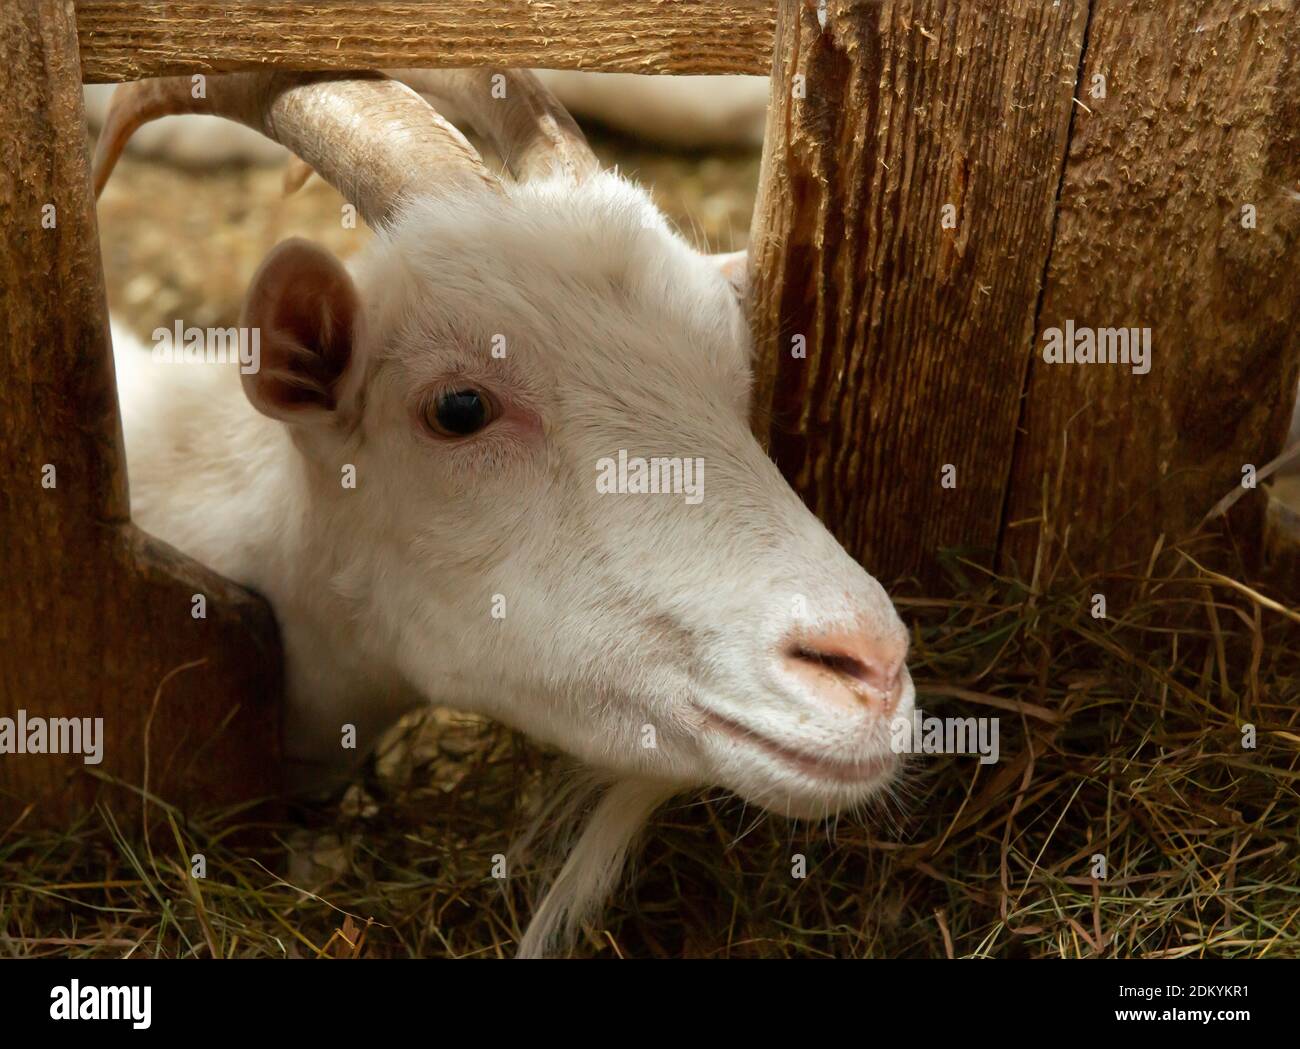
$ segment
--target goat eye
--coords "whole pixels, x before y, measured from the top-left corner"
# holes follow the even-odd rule
[[[439,435],[451,437],[464,437],[482,430],[495,417],[492,406],[486,395],[472,388],[467,388],[443,393],[432,399],[425,411],[426,419],[430,427]]]

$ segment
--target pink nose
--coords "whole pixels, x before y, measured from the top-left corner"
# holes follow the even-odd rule
[[[901,632],[884,637],[853,631],[830,630],[809,634],[795,634],[787,641],[782,650],[784,668],[820,697],[839,706],[856,709],[865,707],[882,716],[890,716],[897,706],[903,690],[907,636]]]

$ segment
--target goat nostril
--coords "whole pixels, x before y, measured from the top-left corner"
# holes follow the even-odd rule
[[[825,667],[839,675],[862,683],[881,692],[890,692],[897,684],[901,663],[886,669],[875,663],[867,663],[848,655],[840,653],[826,653],[800,646],[795,653],[796,658]]]
[[[786,648],[786,656],[796,670],[801,666],[829,671],[839,683],[838,687],[829,684],[829,691],[842,695],[846,690],[857,703],[880,704],[886,714],[892,712],[901,695],[900,683],[904,664],[904,648],[852,637],[828,638],[804,638]]]

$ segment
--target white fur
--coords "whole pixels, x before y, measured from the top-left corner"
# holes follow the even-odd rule
[[[579,779],[539,816],[533,832],[548,815],[556,818],[563,828],[571,827],[593,797],[597,799],[576,840],[566,842],[568,855],[544,899],[532,917],[517,953],[520,958],[539,958],[568,945],[577,926],[592,917],[617,884],[627,858],[639,832],[655,809],[678,791],[676,785],[651,779],[627,777],[605,784]]]
[[[1285,449],[1283,453],[1286,458],[1286,463],[1278,470],[1279,474],[1286,476],[1300,476],[1300,391],[1297,391],[1297,398]]]
[[[713,263],[674,234],[643,192],[608,171],[577,187],[559,180],[532,182],[470,200],[430,197],[413,201],[352,268],[364,310],[338,418],[289,425],[261,416],[245,400],[234,365],[162,365],[114,331],[134,517],[141,526],[269,599],[283,630],[288,678],[288,751],[307,782],[346,770],[340,725],[356,724],[361,754],[392,719],[416,703],[435,702],[496,717],[620,780],[597,811],[524,944],[530,953],[563,936],[606,892],[644,817],[667,791],[721,784],[776,812],[818,817],[859,803],[882,786],[823,778],[708,725],[715,713],[810,753],[859,764],[889,753],[884,718],[822,703],[782,669],[778,646],[792,629],[844,627],[905,643],[905,631],[882,587],[853,562],[786,484],[749,431],[750,346],[736,291]],[[597,494],[596,462],[619,452],[703,458],[706,495],[697,506],[673,495]],[[512,408],[500,422],[464,442],[437,442],[417,425],[420,398],[447,381],[483,387]],[[339,483],[347,464],[356,468],[355,490]],[[490,354],[495,335],[505,335],[505,359]],[[899,714],[910,711],[913,690],[907,680]],[[505,598],[505,618],[491,616],[496,594]]]

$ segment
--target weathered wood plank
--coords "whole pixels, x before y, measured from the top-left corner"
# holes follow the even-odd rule
[[[752,242],[752,321],[759,351],[756,409],[774,458],[805,499],[867,568],[887,578],[931,570],[940,547],[996,548],[1036,304],[1047,257],[1087,11],[1087,2],[895,0],[829,0],[823,29],[814,4],[783,0],[779,8],[774,86]],[[792,355],[799,335],[807,341],[806,360]],[[945,465],[952,465],[954,487],[943,487]]]
[[[272,791],[278,766],[280,660],[274,623],[264,603],[135,529],[128,520],[128,495],[93,201],[91,197],[74,17],[71,0],[8,0],[0,10],[0,148],[6,161],[0,180],[0,279],[5,307],[0,322],[0,716],[12,735],[19,718],[102,718],[102,762],[93,769],[137,788],[144,783],[147,732],[150,789],[168,800],[230,801]],[[52,821],[85,804],[97,788],[81,755],[17,754],[0,752],[0,824],[34,803],[35,818]],[[207,618],[193,619],[191,599],[205,595]]]
[[[1080,96],[1089,108],[1076,114],[1010,495],[1008,552],[1023,565],[1034,554],[1038,519],[1046,517],[1056,544],[1068,538],[1070,557],[1079,566],[1103,568],[1144,561],[1161,532],[1173,538],[1194,527],[1219,498],[1241,483],[1244,463],[1261,466],[1281,450],[1300,366],[1300,198],[1300,8],[1291,0],[1164,0],[1139,6],[1127,0],[1095,0]],[[1068,322],[1091,329],[1133,326],[1152,330],[1150,374],[1119,365],[1043,363],[1043,332]],[[1233,525],[1255,550],[1266,503],[1261,489],[1233,510]],[[1105,76],[1105,99],[1091,97],[1096,76]],[[1255,208],[1255,228],[1243,227],[1243,208]]]
[[[766,73],[770,63],[773,28],[773,0],[477,0],[385,0],[363,3],[352,0],[311,0],[293,4],[262,0],[76,0],[82,67],[86,82],[111,82],[182,73],[240,70],[269,65],[299,69],[492,66],[556,68],[638,73]]]

